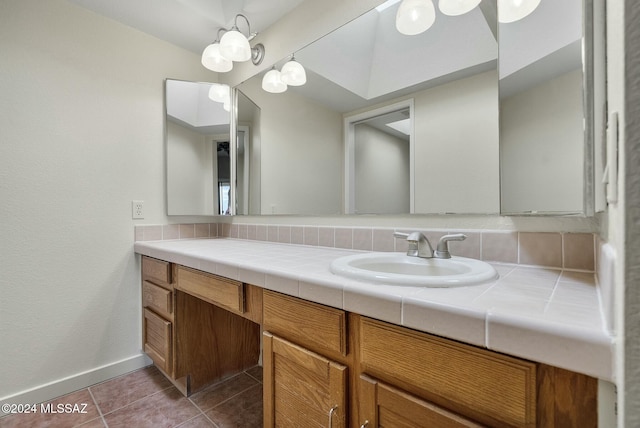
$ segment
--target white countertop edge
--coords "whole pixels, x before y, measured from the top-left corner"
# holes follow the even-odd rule
[[[487,348],[497,351],[589,375],[594,377],[612,382],[614,381],[614,360],[615,340],[603,330],[599,332],[584,327],[568,325],[552,321],[531,318],[514,314],[487,312]]]
[[[305,265],[287,268],[244,261],[240,263],[230,255],[202,253],[203,239],[194,240],[156,241],[139,241],[134,244],[134,252],[250,283],[268,289],[422,331],[527,359],[571,370],[613,382],[614,339],[606,330],[604,325],[591,327],[564,324],[526,315],[511,314],[471,306],[466,302],[459,305],[430,299],[423,288],[376,285],[337,276],[330,273],[327,265],[326,272],[319,271],[315,264],[311,273],[304,273]],[[352,254],[358,251],[265,242],[214,238],[218,247],[226,241],[246,244],[286,246],[289,250],[293,247],[302,252],[322,249],[325,256]],[[195,248],[189,248],[188,242],[200,241]],[[248,277],[259,281],[243,281]]]

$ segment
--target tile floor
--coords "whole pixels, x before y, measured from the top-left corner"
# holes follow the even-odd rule
[[[97,427],[156,428],[197,428],[258,427],[262,426],[263,409],[262,404],[262,368],[257,366],[237,375],[219,382],[186,399],[153,365],[58,398],[51,401],[54,409],[60,404],[69,405],[86,405],[83,413],[45,413],[10,415],[0,418],[0,428],[18,427],[23,428],[59,428],[72,427],[93,428]]]

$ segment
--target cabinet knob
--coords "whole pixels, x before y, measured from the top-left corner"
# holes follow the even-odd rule
[[[359,427],[362,428],[367,428],[369,424],[369,421],[368,420],[364,420],[366,421]]]

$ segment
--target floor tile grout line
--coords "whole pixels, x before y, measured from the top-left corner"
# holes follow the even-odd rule
[[[88,387],[87,390],[93,401],[95,405],[97,410],[98,410],[99,416],[104,426],[108,428],[108,424],[107,424],[101,409],[97,401],[92,392],[90,387]]]
[[[250,377],[255,380],[259,383],[261,384],[263,383],[261,379],[259,379],[256,377],[252,375],[245,371],[244,373],[245,373]]]
[[[250,389],[258,386],[262,386],[262,383],[259,382],[254,385],[252,385],[242,390],[231,396],[216,404],[212,407],[206,410],[208,411],[212,410],[232,400]],[[189,399],[193,404],[193,402],[189,397]],[[199,408],[197,405],[195,406]]]
[[[168,390],[174,388],[177,390],[174,385],[171,385],[167,387],[159,390],[153,393],[152,393],[128,403],[125,405],[112,410],[104,414],[103,416],[109,415],[115,412],[126,408],[140,401]]]
[[[189,397],[188,396],[188,400],[200,413],[200,415],[195,416],[189,420],[185,421],[180,424],[181,425],[201,415],[203,416],[217,428],[219,428],[219,427],[214,421],[210,419],[202,409]]]

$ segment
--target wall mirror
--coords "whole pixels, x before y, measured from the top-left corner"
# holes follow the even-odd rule
[[[261,109],[240,91],[236,91],[237,109],[237,116],[236,137],[237,141],[236,178],[236,195],[237,201],[236,214],[243,215],[260,215],[260,167],[261,143],[260,122]]]
[[[212,84],[166,79],[165,86],[166,129],[165,133],[167,193],[167,215],[225,215],[231,213],[231,153],[229,141],[230,129],[230,112],[222,103],[213,101],[208,95]]]
[[[596,86],[605,84],[601,76],[594,78],[594,51],[604,65],[603,54],[594,49],[594,38],[604,39],[604,31],[594,32],[593,17],[593,2],[580,0],[543,0],[533,12],[521,19],[499,24],[500,123],[501,209],[502,214],[593,214],[594,160],[594,142],[602,132],[603,90],[598,93]],[[600,105],[598,113],[593,112],[596,101]]]
[[[260,214],[324,214],[499,213],[498,81],[497,74],[496,1],[484,0],[470,12],[459,16],[446,16],[437,9],[434,25],[422,34],[411,36],[400,34],[394,24],[400,2],[390,0],[295,53],[295,57],[307,70],[307,83],[278,94],[267,93],[260,87],[264,72],[240,84],[237,89],[260,107],[260,188]],[[404,136],[392,144],[384,127],[372,126],[382,115],[409,113],[409,126]],[[397,157],[380,155],[394,145]],[[288,57],[274,65],[279,69]],[[393,107],[404,103],[407,107]]]
[[[330,215],[350,213],[383,214],[428,213],[589,215],[593,210],[594,195],[602,201],[599,176],[602,172],[601,157],[606,112],[604,52],[604,4],[603,0],[541,0],[539,7],[523,20],[498,25],[496,1],[483,0],[472,12],[456,17],[443,16],[436,7],[436,23],[421,36],[399,36],[393,27],[398,1],[390,0],[295,53],[295,57],[307,70],[307,84],[276,95],[261,90],[262,73],[236,87],[238,112],[236,142],[230,149],[236,181],[228,180],[238,214],[258,215],[279,214]],[[208,143],[196,143],[191,133],[203,125],[167,113],[167,174],[168,214],[199,215],[225,213],[222,166],[229,129],[208,129],[202,135]],[[408,166],[398,175],[390,176],[399,167],[362,163],[378,151],[363,143],[357,151],[348,143],[352,131],[367,129],[367,121],[392,104],[411,101]],[[360,193],[352,177],[356,163],[391,187],[407,185],[392,195],[404,198],[401,202],[390,197],[389,186],[370,186]],[[200,90],[202,99],[192,95],[189,110],[193,116],[206,102],[206,87]],[[189,135],[190,145],[170,143],[180,124]],[[551,24],[560,22],[564,40],[553,39]],[[216,105],[223,118],[216,125],[227,126],[228,113]],[[500,32],[500,74],[498,69],[496,33]],[[172,91],[167,88],[167,107],[171,106]],[[562,99],[542,97],[563,93]],[[273,65],[279,69],[288,57]],[[549,18],[539,18],[542,13],[552,13]],[[553,122],[563,114],[567,120]],[[538,34],[532,43],[530,32]]]

